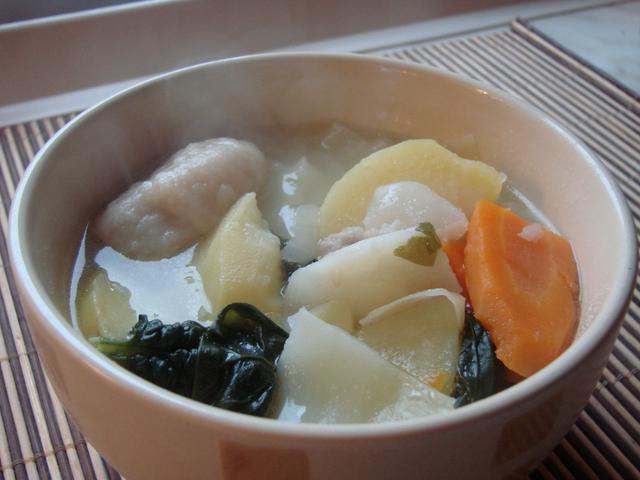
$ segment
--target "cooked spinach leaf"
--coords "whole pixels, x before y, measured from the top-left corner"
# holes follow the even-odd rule
[[[262,416],[267,409],[275,381],[276,364],[288,335],[285,331],[254,307],[247,304],[235,303],[229,305],[222,310],[213,326],[205,327],[193,321],[165,325],[161,320],[150,320],[143,314],[124,340],[120,341],[96,337],[89,339],[95,347],[125,368],[147,380],[166,389],[201,402],[239,412]]]
[[[433,225],[429,221],[418,225],[416,231],[422,234],[410,237],[406,243],[394,249],[394,255],[398,256],[414,263],[425,266],[433,266],[439,249],[441,248],[441,242],[437,234]]]
[[[455,399],[455,407],[459,407],[486,397],[493,393],[496,373],[496,359],[494,349],[488,333],[477,320],[468,308],[465,318],[465,325],[462,338],[457,371]]]

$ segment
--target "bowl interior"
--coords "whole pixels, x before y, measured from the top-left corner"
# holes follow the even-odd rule
[[[256,129],[314,124],[337,121],[359,128],[384,132],[406,138],[433,138],[446,145],[470,134],[476,138],[482,160],[507,174],[508,180],[537,205],[565,237],[572,243],[580,270],[582,295],[580,334],[599,321],[605,329],[613,328],[616,319],[602,313],[605,305],[620,304],[627,291],[635,250],[630,236],[628,214],[615,187],[594,158],[561,129],[530,108],[499,93],[443,73],[397,62],[352,56],[282,55],[229,60],[183,70],[127,91],[84,113],[47,146],[30,172],[18,203],[18,241],[25,266],[38,294],[50,308],[49,321],[60,322],[68,318],[69,279],[75,254],[86,223],[110,200],[186,143],[225,134],[244,138]]]

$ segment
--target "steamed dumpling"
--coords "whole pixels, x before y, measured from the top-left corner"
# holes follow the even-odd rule
[[[176,153],[147,180],[134,184],[118,198],[110,203],[94,224],[96,232],[103,241],[128,257],[136,259],[156,259],[175,255],[212,230],[235,202],[245,193],[258,190],[265,180],[266,162],[264,156],[252,143],[228,138],[217,138],[191,144]]]

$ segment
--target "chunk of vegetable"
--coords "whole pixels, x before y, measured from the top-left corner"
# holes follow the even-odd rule
[[[507,367],[522,376],[530,376],[555,359],[569,344],[575,332],[578,314],[578,297],[579,289],[577,269],[570,244],[558,235],[543,229],[541,237],[532,238],[522,233],[531,224],[510,211],[485,201],[479,201],[470,220],[465,253],[466,283],[476,317],[489,332],[496,347],[496,355]]]
[[[386,233],[411,227],[424,223],[432,224],[438,237],[444,241],[449,239],[461,237],[466,231],[468,222],[464,213],[448,201],[435,193],[425,185],[415,182],[399,182],[377,188],[368,206],[366,215],[363,221],[363,226],[353,226],[347,227],[336,233],[331,234],[319,240],[318,245],[318,250],[322,255],[334,251],[361,240]]]
[[[333,182],[329,174],[309,162],[304,155],[299,161],[291,165],[275,162],[271,165],[266,184],[257,198],[274,233],[285,240],[296,236],[295,225],[298,221],[295,217],[295,208],[302,205],[319,205],[322,201]]]
[[[322,320],[328,323],[341,328],[351,334],[354,334],[356,330],[356,323],[353,317],[353,315],[347,303],[340,300],[333,300],[310,309],[311,313]]]
[[[432,223],[440,239],[445,242],[451,239],[460,238],[466,232],[468,221],[464,213],[450,202],[436,193],[426,185],[412,181],[403,181],[381,186],[376,189],[368,206],[363,222],[365,232],[376,232],[382,233],[412,227],[425,222]],[[365,236],[373,236],[369,233]]]
[[[289,319],[291,332],[279,362],[277,383],[273,404],[275,415],[284,421],[327,423],[358,423],[391,421],[425,416],[453,409],[453,399],[442,394],[419,381],[386,361],[373,350],[341,329],[324,322],[303,309]]]
[[[254,415],[263,415],[268,407],[275,380],[276,364],[286,341],[288,334],[250,304],[231,304],[221,312],[214,326],[205,328],[197,322],[189,321],[173,324],[164,324],[159,320],[148,321],[145,315],[141,315],[139,320],[124,340],[119,341],[96,337],[89,339],[95,347],[125,368],[160,387],[201,402],[231,410]]]
[[[195,255],[194,261],[201,276],[204,288],[216,313],[228,304],[236,302],[250,303],[267,315],[277,320],[281,313],[280,294],[282,279],[282,271],[279,239],[270,232],[259,211],[254,193],[247,193],[232,207],[213,234],[202,243]]]
[[[318,208],[316,205],[302,205],[294,208],[291,218],[291,223],[287,225],[289,232],[289,238],[285,243],[282,253],[283,260],[290,262],[306,264],[314,260],[317,255],[317,239],[316,232]]]
[[[85,336],[94,336],[99,335],[106,338],[117,339],[123,339],[136,322],[137,317],[135,312],[131,307],[129,301],[131,294],[126,288],[115,282],[111,282],[103,269],[97,269],[93,275],[85,281],[86,291],[79,293],[77,313],[79,318],[79,324]]]
[[[464,325],[465,299],[461,295],[442,289],[434,289],[411,294],[373,311],[360,321],[361,327],[357,336],[393,364],[425,383],[448,395],[452,393],[456,374],[461,333]]]
[[[455,406],[459,407],[489,396],[494,392],[496,381],[496,367],[495,352],[488,333],[469,310],[465,316],[465,325],[462,338],[456,378]]]
[[[297,311],[301,306],[312,307],[333,300],[341,300],[347,303],[357,320],[372,310],[414,292],[439,287],[458,292],[460,288],[444,254],[438,250],[433,266],[424,266],[402,258],[393,253],[395,249],[406,244],[409,239],[420,234],[413,229],[407,229],[369,238],[330,253],[315,262],[297,270],[292,274],[284,293],[285,304],[290,311]]]
[[[439,195],[443,197],[468,215],[472,212],[475,202],[480,199],[495,200],[500,193],[505,176],[485,163],[462,158],[444,148],[433,140],[408,140],[379,151],[363,159],[335,183],[327,195],[320,209],[319,224],[319,237],[323,238],[347,227],[361,224],[366,214],[367,207],[376,189],[380,186],[402,181],[415,181],[426,185]]]

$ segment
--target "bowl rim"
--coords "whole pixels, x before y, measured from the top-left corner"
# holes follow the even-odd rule
[[[501,90],[457,74],[416,63],[365,55],[344,53],[291,52],[249,55],[201,63],[157,75],[110,96],[79,114],[55,134],[36,155],[26,170],[16,190],[9,217],[9,247],[13,273],[25,302],[29,302],[37,314],[35,320],[77,360],[87,363],[127,392],[155,405],[212,425],[248,432],[299,439],[359,439],[394,436],[453,428],[458,425],[496,415],[544,391],[546,387],[561,381],[570,374],[574,366],[583,361],[604,341],[611,330],[619,328],[634,288],[638,256],[634,223],[625,198],[611,174],[596,156],[576,137],[537,108]],[[111,104],[151,85],[201,69],[220,68],[232,64],[273,60],[357,62],[366,63],[440,77],[489,96],[494,100],[506,103],[539,120],[571,143],[588,166],[599,176],[620,221],[621,237],[625,239],[619,268],[615,275],[611,297],[590,325],[572,345],[549,365],[524,381],[462,408],[432,416],[382,423],[350,424],[335,424],[291,423],[241,414],[206,405],[176,394],[143,380],[110,360],[94,349],[55,306],[38,280],[34,267],[27,262],[28,252],[23,226],[33,184],[40,174],[49,152],[87,118],[98,114]]]

